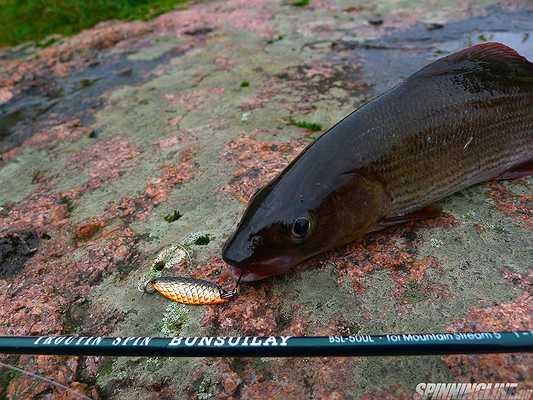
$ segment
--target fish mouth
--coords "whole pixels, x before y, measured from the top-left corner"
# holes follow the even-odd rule
[[[252,282],[257,281],[268,278],[268,277],[272,275],[260,275],[256,273],[249,271],[243,269],[238,267],[230,266],[232,274],[238,279],[242,282]]]
[[[262,280],[267,278],[285,273],[291,268],[291,264],[286,262],[287,261],[285,257],[281,259],[276,259],[270,262],[262,264],[256,264],[245,267],[239,267],[230,265],[230,269],[234,276],[242,282],[252,282]]]

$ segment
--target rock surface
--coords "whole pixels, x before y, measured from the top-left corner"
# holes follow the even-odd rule
[[[0,51],[0,335],[74,334],[79,335],[203,335],[336,334],[533,329],[533,178],[489,183],[463,191],[441,202],[446,214],[437,219],[408,224],[369,235],[364,240],[310,260],[286,276],[244,286],[238,299],[220,307],[185,307],[137,292],[138,283],[157,273],[150,265],[162,249],[165,274],[193,275],[231,286],[233,280],[219,253],[250,196],[316,137],[317,133],[291,125],[291,121],[310,121],[326,128],[363,103],[441,55],[480,41],[496,40],[509,44],[533,60],[533,13],[526,2],[385,0],[380,2],[313,0],[305,7],[294,7],[288,1],[217,0],[195,4],[145,23],[105,23],[43,50],[27,45]],[[11,356],[0,359],[47,376],[93,398],[233,398],[410,399],[418,382],[520,382],[531,388],[533,357],[526,355],[482,356],[285,359],[195,359]],[[9,375],[0,391],[14,398],[73,398],[74,394],[20,375]]]

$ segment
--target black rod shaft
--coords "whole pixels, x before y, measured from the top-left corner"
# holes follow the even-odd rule
[[[227,357],[238,356],[255,357],[365,356],[433,355],[452,354],[532,352],[533,352],[533,331],[522,331],[518,332],[498,332],[411,334],[333,336],[307,336],[299,337],[287,336],[253,337],[177,337],[169,338],[147,337],[95,337],[49,336],[34,337],[28,336],[0,336],[0,353],[13,354],[68,355],[146,356],[187,357]]]

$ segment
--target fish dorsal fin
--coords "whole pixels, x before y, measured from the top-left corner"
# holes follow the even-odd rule
[[[490,77],[497,76],[502,79],[507,80],[525,80],[533,82],[533,63],[532,63],[513,49],[503,44],[495,42],[488,42],[473,46],[449,55],[438,60],[427,66],[411,76],[408,80],[441,76],[446,75],[458,75],[485,74]]]

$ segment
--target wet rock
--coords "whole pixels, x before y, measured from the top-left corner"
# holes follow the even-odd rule
[[[21,271],[28,259],[32,257],[37,250],[39,243],[39,237],[35,232],[27,231],[25,232],[11,232],[0,235],[0,279],[10,278],[15,276]]]

